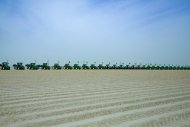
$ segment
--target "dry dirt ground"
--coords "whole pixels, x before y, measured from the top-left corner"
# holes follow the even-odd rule
[[[44,127],[48,126],[59,127],[190,127],[190,71],[163,71],[123,70],[109,70],[87,71],[83,70],[79,71],[68,71],[64,70],[56,71],[52,70],[48,71],[36,70],[38,71],[28,71],[30,70],[20,71],[13,70],[9,71],[0,71],[0,127]]]

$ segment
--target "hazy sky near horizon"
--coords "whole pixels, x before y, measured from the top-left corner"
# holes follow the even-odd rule
[[[73,64],[79,60],[81,64],[84,61],[95,62],[109,62],[113,63],[117,62],[132,63],[138,63],[183,64],[190,64],[190,0],[0,0],[0,62],[8,60],[12,64],[20,61],[25,63],[37,61],[38,64],[49,60],[51,64],[59,61],[62,65],[70,60]]]

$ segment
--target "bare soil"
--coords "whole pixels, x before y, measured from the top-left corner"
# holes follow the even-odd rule
[[[58,71],[50,70],[45,71],[43,70],[32,71],[28,70],[20,71],[15,70],[5,71],[0,70],[0,127],[44,127],[48,126],[61,127],[190,127],[190,71],[174,70],[169,71],[165,70],[114,70],[56,70]]]

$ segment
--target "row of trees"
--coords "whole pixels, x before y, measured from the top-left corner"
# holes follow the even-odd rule
[[[171,65],[162,64],[164,65],[158,64],[130,64],[124,65],[123,63],[118,65],[117,63],[116,63],[112,65],[109,63],[104,65],[103,63],[96,65],[96,63],[90,64],[89,66],[87,62],[81,65],[79,65],[79,62],[73,65],[70,65],[70,62],[69,62],[63,66],[61,66],[57,63],[56,63],[52,66],[51,66],[47,63],[43,63],[42,65],[38,65],[35,63],[26,64],[24,67],[23,63],[20,62],[16,64],[13,64],[14,69],[19,70],[23,70],[27,69],[32,70],[36,70],[40,69],[45,70],[51,70],[49,69],[59,70],[63,69],[68,70],[74,69],[77,70],[81,70],[81,69],[85,70],[92,69],[90,70],[105,69],[131,69],[148,70],[190,70],[190,66]],[[2,62],[4,63],[0,64],[0,69],[5,70],[10,70],[10,67],[8,62]]]

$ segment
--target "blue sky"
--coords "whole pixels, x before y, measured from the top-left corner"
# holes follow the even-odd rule
[[[190,1],[188,0],[0,0],[0,63],[7,60],[12,64],[20,61],[25,63],[34,62],[41,63],[49,60],[51,64],[59,61],[61,65],[69,61],[73,63],[79,61],[83,64],[83,61],[95,62],[109,62],[113,63],[117,62],[132,63],[137,63],[184,64],[182,65],[190,64]]]

